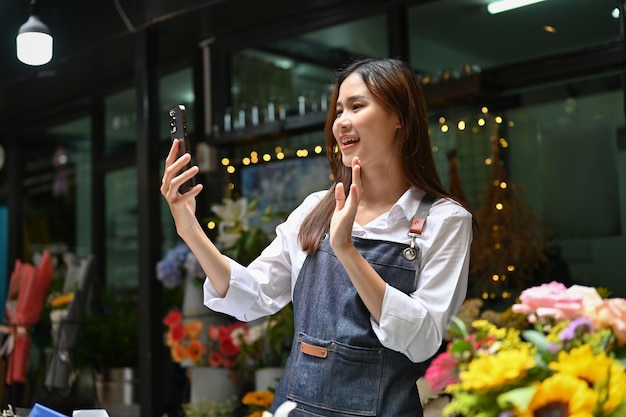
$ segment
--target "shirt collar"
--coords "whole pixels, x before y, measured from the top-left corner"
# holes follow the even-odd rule
[[[413,186],[411,186],[399,199],[392,207],[390,211],[390,215],[394,216],[404,216],[410,224],[416,212],[420,202],[425,195],[424,191],[420,190]]]

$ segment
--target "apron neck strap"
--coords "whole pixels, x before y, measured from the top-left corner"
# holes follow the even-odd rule
[[[432,194],[425,194],[420,203],[413,217],[409,231],[409,235],[421,235],[427,217],[430,209],[432,205],[437,198],[437,196]]]

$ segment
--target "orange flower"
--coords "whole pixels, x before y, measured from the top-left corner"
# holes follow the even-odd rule
[[[192,361],[196,362],[200,360],[204,352],[204,347],[202,343],[200,341],[196,340],[192,340],[187,346],[187,357]]]
[[[183,344],[179,343],[176,342],[171,345],[170,346],[170,350],[172,358],[175,362],[180,362],[185,359],[187,354],[187,350]]]
[[[268,407],[271,405],[274,399],[274,393],[267,391],[252,391],[246,393],[242,399],[242,403],[247,406]]]
[[[195,340],[199,338],[202,328],[202,322],[198,320],[194,320],[192,321],[186,322],[184,325],[185,330],[185,334],[191,339]]]

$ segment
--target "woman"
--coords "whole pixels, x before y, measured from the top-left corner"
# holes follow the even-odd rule
[[[428,361],[439,349],[451,316],[457,312],[466,295],[472,227],[472,215],[442,187],[432,158],[425,102],[414,72],[400,59],[367,60],[355,62],[339,72],[332,100],[336,109],[329,112],[325,131],[328,160],[335,180],[331,189],[310,194],[276,230],[276,239],[247,268],[221,255],[202,230],[195,217],[195,198],[203,187],[199,184],[181,196],[177,188],[199,171],[196,167],[176,176],[191,157],[185,154],[176,161],[177,141],[168,154],[161,192],[168,201],[178,232],[198,258],[208,277],[204,284],[205,304],[210,308],[246,321],[274,313],[294,300],[295,340],[272,409],[289,399],[298,404],[289,416],[422,416],[416,384]]]

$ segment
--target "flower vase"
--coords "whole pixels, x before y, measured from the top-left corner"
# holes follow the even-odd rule
[[[239,397],[240,389],[231,379],[230,370],[224,368],[208,367],[189,367],[190,377],[190,403],[197,403],[206,400],[217,402],[224,402],[233,397]]]
[[[195,277],[187,276],[184,282],[184,287],[182,311],[184,316],[189,317],[200,316],[207,313],[210,310],[204,305],[203,282]]]
[[[265,368],[260,368],[255,371],[255,389],[258,391],[272,391],[276,389],[279,381],[282,376],[284,372],[284,367],[263,367]]]

